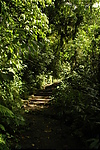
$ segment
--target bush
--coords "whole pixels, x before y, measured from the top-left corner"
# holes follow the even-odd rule
[[[89,79],[88,72],[85,77],[81,75],[81,76],[76,72],[74,71],[72,75],[67,75],[61,83],[61,84],[56,91],[54,95],[54,102],[57,108],[59,117],[65,122],[67,126],[70,126],[71,132],[76,136],[81,138],[83,142],[84,140],[86,145],[87,144],[87,140],[92,138],[96,138],[100,133],[100,128],[99,123],[100,125],[99,117],[100,119],[100,112],[99,114],[100,108],[99,109],[100,102],[98,84],[100,83],[95,83],[91,80],[91,76]]]

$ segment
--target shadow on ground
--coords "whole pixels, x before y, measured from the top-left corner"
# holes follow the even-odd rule
[[[19,134],[15,136],[18,140],[12,147],[14,148],[11,148],[16,150],[19,149],[23,150],[34,149],[75,149],[84,149],[84,147],[80,141],[80,139],[74,138],[72,132],[71,134],[68,126],[67,126],[57,118],[56,110],[53,105],[49,105],[51,104],[49,103],[45,105],[42,102],[42,105],[46,106],[41,108],[41,103],[34,104],[33,102],[36,102],[36,95],[37,97],[38,95],[37,101],[42,101],[43,99],[44,103],[43,97],[41,99],[39,96],[43,96],[46,101],[46,98],[50,100],[50,97],[48,96],[51,96],[53,88],[51,85],[49,89],[49,87],[45,89],[42,91],[38,91],[38,93],[29,100],[29,102],[25,108],[27,110],[29,110],[29,112],[24,113],[24,116],[27,123],[25,127],[19,131]],[[30,107],[30,103],[32,104]],[[55,85],[54,89],[56,87]],[[48,93],[49,91],[49,95]]]

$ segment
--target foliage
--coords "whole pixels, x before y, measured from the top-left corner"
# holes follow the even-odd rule
[[[81,76],[75,72],[74,72],[72,76],[67,76],[58,88],[54,97],[54,101],[56,105],[58,112],[58,116],[65,122],[67,126],[70,126],[71,132],[72,134],[77,136],[81,138],[86,145],[86,139],[96,138],[100,133],[100,129],[99,125],[100,123],[99,119],[100,117],[99,113],[100,109],[99,107],[100,101],[98,89],[98,84],[94,83],[92,83],[91,79],[88,79]]]
[[[64,61],[62,65],[63,67],[62,75],[63,79],[60,86],[59,86],[54,95],[54,103],[56,106],[58,111],[58,115],[66,124],[66,125],[70,126],[71,133],[73,133],[73,135],[79,137],[88,148],[90,143],[90,148],[98,148],[100,144],[99,138],[100,134],[100,126],[99,128],[100,120],[99,122],[100,114],[99,116],[100,106],[99,108],[100,102],[100,69],[99,64],[100,66],[100,50],[99,23],[99,16],[98,14],[100,10],[99,9],[91,8],[90,4],[89,5],[90,7],[87,8],[87,4],[83,1],[83,5],[77,5],[77,1],[75,1],[74,6],[75,7],[76,5],[77,9],[74,13],[74,17],[80,14],[83,16],[83,20],[81,20],[80,24],[76,30],[75,35],[73,32],[71,37],[68,40],[66,44],[64,41],[65,46],[63,46],[63,59]],[[71,14],[73,13],[70,10]],[[80,3],[81,4],[82,0]]]
[[[32,83],[34,87],[34,81],[36,85],[36,75],[40,74],[43,69],[44,67],[45,69],[45,64],[43,63],[48,63],[49,60],[50,62],[51,57],[50,50],[48,53],[47,48],[46,48],[42,54],[43,55],[39,55],[41,54],[43,45],[46,47],[48,47],[44,45],[48,45],[46,35],[48,31],[48,23],[49,23],[46,15],[42,12],[42,8],[46,7],[45,6],[50,4],[50,0],[45,1],[37,0],[20,1],[12,0],[11,1],[5,0],[1,0],[0,3],[1,8],[0,15],[0,36],[3,38],[0,38],[0,131],[1,135],[0,142],[0,146],[3,150],[5,145],[8,147],[7,143],[6,143],[6,139],[8,139],[8,135],[10,136],[15,134],[17,132],[17,128],[19,125],[23,125],[24,121],[23,117],[21,115],[21,95],[26,92],[25,91],[22,85],[26,86],[26,82],[27,81],[23,79],[25,73],[27,72],[27,78],[32,79],[33,77],[33,81]],[[30,69],[28,60],[30,59],[30,62],[32,57],[33,68],[32,66],[32,69]],[[35,76],[31,76],[33,71],[35,72]],[[47,56],[47,60],[45,62],[44,60],[45,56]],[[36,67],[35,71],[33,70],[34,66]],[[24,87],[29,89],[29,84],[28,87]],[[41,8],[39,8],[39,5],[41,5]],[[36,72],[36,71],[40,69],[40,71]],[[27,71],[25,71],[26,69],[27,67]]]
[[[1,133],[0,135],[0,149],[3,150],[9,150],[9,149],[5,142],[4,137]]]

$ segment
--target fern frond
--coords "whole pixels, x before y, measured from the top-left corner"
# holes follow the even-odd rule
[[[2,124],[0,124],[0,128],[2,131],[6,131],[5,128]]]
[[[13,112],[6,107],[2,105],[0,105],[0,114],[1,114],[5,116],[7,116],[13,118],[14,116]]]
[[[9,150],[8,145],[7,147],[6,142],[2,134],[0,134],[0,150]]]
[[[1,133],[0,135],[0,144],[6,144],[4,139],[3,138]]]

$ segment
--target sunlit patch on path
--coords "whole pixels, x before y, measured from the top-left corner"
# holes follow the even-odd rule
[[[16,138],[19,140],[15,143],[14,143],[12,147],[14,147],[13,149],[17,150],[18,149],[24,150],[31,149],[65,149],[78,149],[82,148],[82,146],[78,139],[74,138],[72,133],[70,133],[69,127],[64,124],[58,117],[57,119],[57,112],[54,106],[50,104],[52,100],[51,95],[52,97],[52,93],[56,87],[57,87],[58,83],[55,83],[55,84],[47,86],[42,90],[38,90],[36,94],[30,96],[28,100],[23,100],[24,106],[23,104],[23,109],[27,110],[23,115],[26,121],[26,124],[24,128],[20,129],[18,135],[16,135]]]
[[[36,94],[32,95],[27,99],[29,100],[23,100],[21,101],[25,104],[23,106],[25,110],[31,110],[40,109],[48,107],[50,103],[52,100],[51,95],[52,97],[52,91],[56,88],[59,83],[53,83],[55,84],[50,84],[46,86],[45,87],[44,89],[40,90],[38,90]]]

